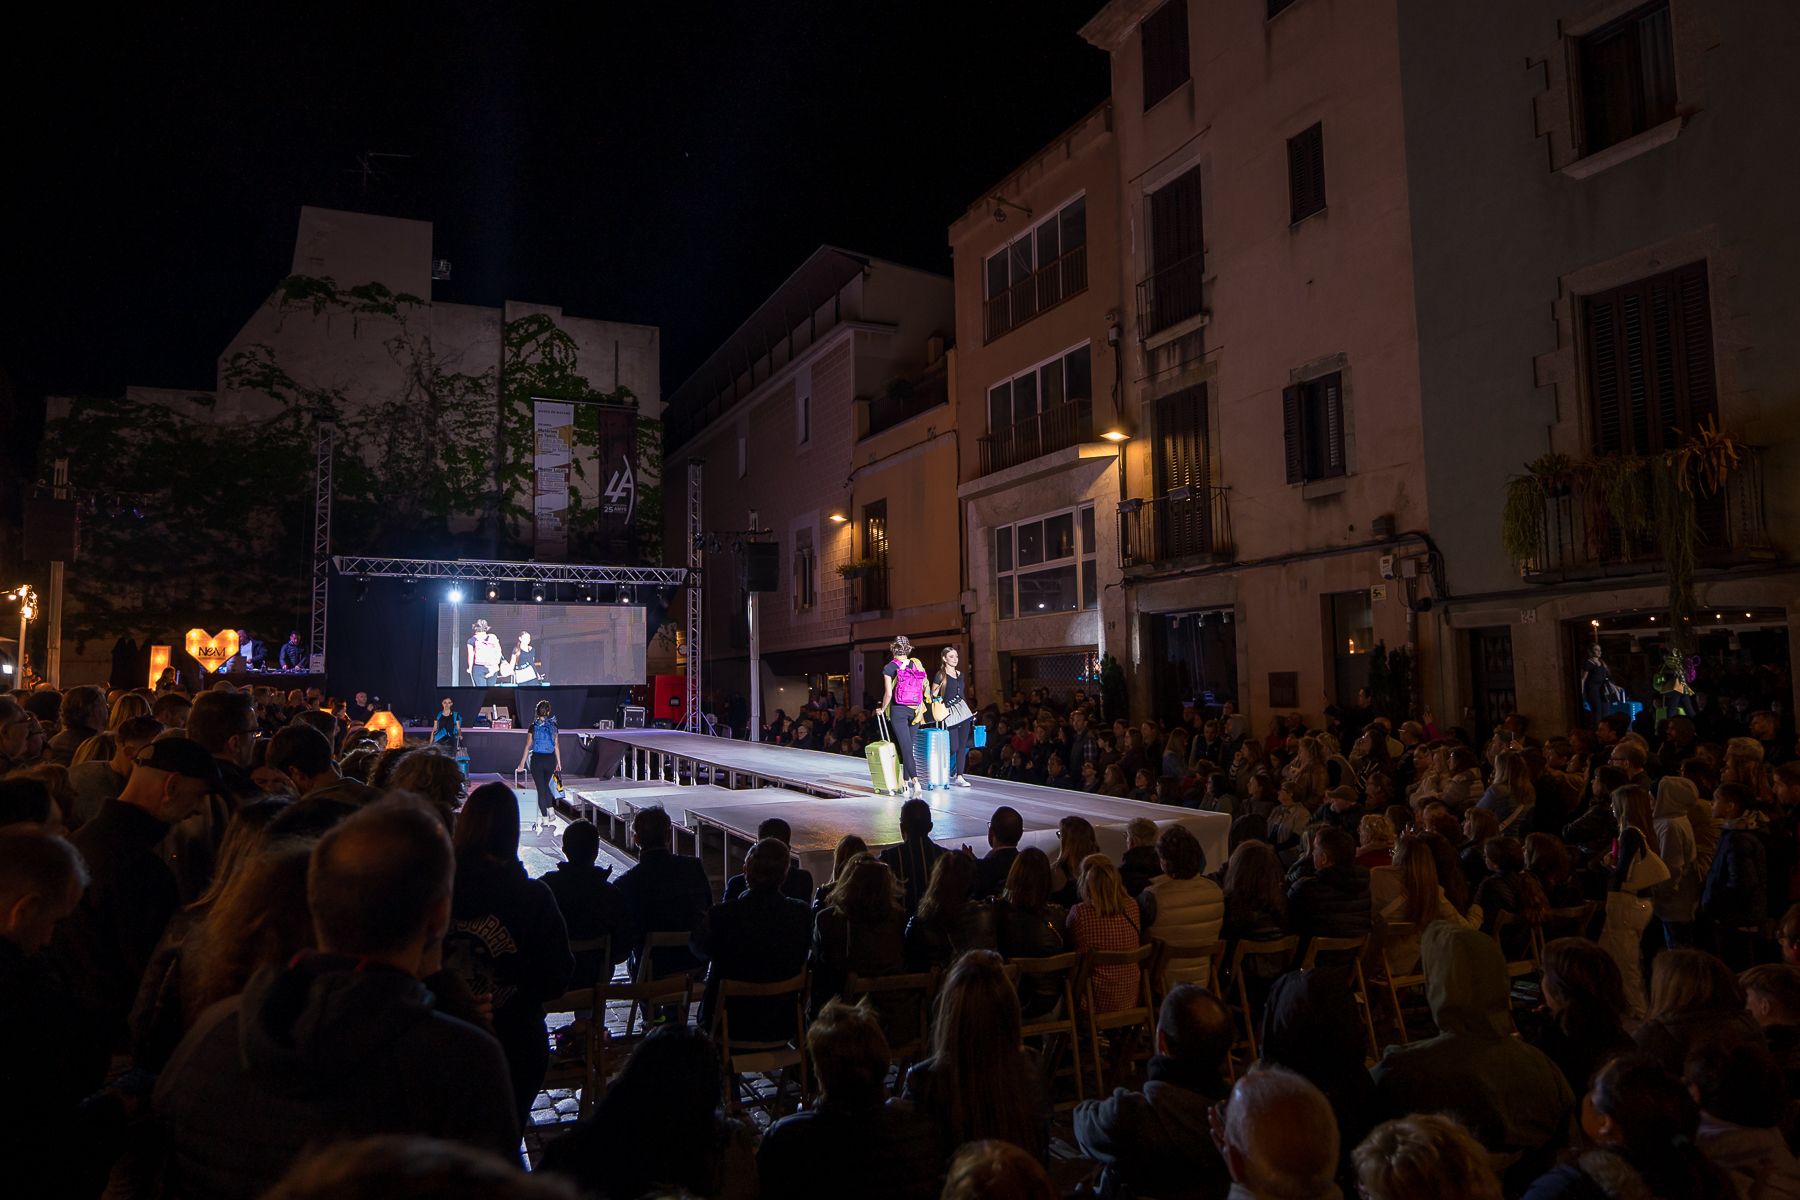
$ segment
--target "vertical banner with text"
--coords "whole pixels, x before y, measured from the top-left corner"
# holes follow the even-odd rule
[[[566,558],[569,549],[570,475],[575,435],[573,403],[535,398],[533,405],[534,446],[534,536],[535,556],[542,561]]]
[[[599,486],[595,553],[603,562],[615,564],[636,564],[637,544],[634,528],[639,483],[636,478],[636,440],[637,414],[635,408],[600,406],[597,413],[596,480]]]

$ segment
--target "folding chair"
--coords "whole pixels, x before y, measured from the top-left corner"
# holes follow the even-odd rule
[[[847,975],[843,992],[846,999],[872,997],[877,1014],[883,1017],[884,1034],[888,1035],[890,1060],[899,1070],[902,1081],[907,1067],[919,1058],[929,1039],[929,1011],[939,980],[938,970],[923,973],[880,976]],[[905,1003],[909,994],[916,998],[913,1004],[906,1004],[913,1017],[910,1037],[897,1040],[884,1011],[884,1004],[890,1014],[897,1005]]]
[[[725,1105],[734,1112],[745,1107],[738,1098],[738,1077],[749,1073],[775,1077],[775,1093],[765,1101],[778,1111],[785,1090],[779,1075],[797,1069],[801,1106],[812,1097],[805,1046],[808,973],[804,971],[786,980],[764,983],[725,979],[718,980],[717,1002],[713,1012],[714,1036],[721,1053],[725,1085]],[[737,1041],[731,1032],[730,1001],[737,998],[784,998],[792,999],[794,1027],[792,1038],[763,1041]]]
[[[1231,974],[1246,1035],[1246,1042],[1233,1045],[1248,1044],[1250,1058],[1255,1059],[1259,1053],[1256,1037],[1256,1021],[1251,1005],[1244,967],[1249,960],[1268,957],[1290,958],[1298,951],[1300,940],[1297,935],[1290,935],[1281,939],[1261,941],[1241,940],[1234,945],[1231,954]]]
[[[1402,1045],[1410,1043],[1399,995],[1400,991],[1425,986],[1425,976],[1421,973],[1397,974],[1393,969],[1387,953],[1387,945],[1390,941],[1399,942],[1415,936],[1416,928],[1412,923],[1391,921],[1386,924],[1386,933],[1379,949],[1384,983],[1390,1000],[1391,1010]]]
[[[1588,929],[1598,906],[1594,901],[1586,901],[1578,905],[1548,910],[1542,925],[1536,928],[1537,939],[1536,952],[1538,960],[1541,964],[1545,942],[1556,937],[1571,936],[1586,938]]]
[[[1159,1004],[1172,988],[1169,978],[1171,971],[1187,973],[1197,965],[1203,966],[1206,973],[1207,987],[1217,995],[1220,987],[1220,976],[1225,957],[1226,948],[1223,940],[1208,944],[1172,942],[1162,938],[1152,938],[1152,944],[1157,948],[1151,964],[1152,998]]]
[[[1154,1053],[1156,1012],[1152,1004],[1149,963],[1156,952],[1155,944],[1145,944],[1128,951],[1088,950],[1082,970],[1084,1004],[1098,1096],[1107,1096],[1100,1034],[1104,1031],[1145,1029],[1145,1058]],[[1136,966],[1138,981],[1136,1004],[1106,1012],[1097,1011],[1093,973],[1097,968],[1124,965]],[[1126,1061],[1122,1052],[1121,1063]]]
[[[597,1010],[596,990],[604,980],[598,978],[571,981],[576,985],[559,997],[546,1001],[543,1006],[546,1015],[568,1013],[578,1022],[585,1018],[588,1024],[581,1038],[581,1052],[578,1057],[557,1057],[552,1046],[552,1055],[543,1085],[543,1089],[574,1088],[580,1091],[580,1115],[585,1117],[591,1109],[596,1090],[597,1056],[600,1040],[595,1028],[604,1024],[604,1013]],[[610,970],[610,937],[570,941],[570,949],[578,956],[589,953],[596,955],[602,974]]]
[[[642,1033],[613,1034],[604,1019],[605,1005],[623,1001],[629,1005],[628,1013],[663,1009],[672,1011],[671,1021],[683,1027],[688,1021],[692,999],[689,983],[678,975],[642,984],[625,980],[609,980],[596,989],[597,1005],[592,1035],[598,1039],[598,1044],[591,1053],[594,1075],[593,1095],[597,1098],[604,1096],[608,1083],[630,1051],[649,1034],[652,1027],[647,1019]],[[584,1091],[581,1108],[582,1115],[586,1115],[591,1107]]]
[[[1071,951],[1060,955],[1008,959],[1005,965],[1006,973],[1015,983],[1027,977],[1060,976],[1061,1004],[1049,1014],[1026,1022],[1021,1027],[1022,1039],[1043,1038],[1047,1072],[1052,1083],[1063,1075],[1073,1074],[1077,1101],[1085,1100],[1085,1084],[1079,1032],[1075,1017],[1075,977],[1081,969],[1082,954]],[[1070,1060],[1069,1068],[1065,1071],[1060,1063],[1061,1055],[1053,1052],[1059,1039],[1066,1039]],[[1072,1108],[1074,1104],[1063,1104],[1058,1108]]]
[[[1537,973],[1541,969],[1537,951],[1542,942],[1540,929],[1518,914],[1502,912],[1497,914],[1494,923],[1493,938],[1506,958],[1506,971],[1509,978],[1515,979]],[[1517,939],[1523,947],[1525,957],[1516,959],[1506,955],[1506,931],[1515,928],[1523,931],[1523,939]]]
[[[666,977],[658,977],[654,964],[654,950],[669,948],[686,948],[690,945],[691,934],[679,931],[660,931],[646,934],[639,956],[635,982],[641,985],[656,982],[661,978],[686,978],[689,991],[689,1005],[698,1003],[704,988],[704,975],[688,969]],[[635,1019],[641,1007],[633,1003],[627,1014],[625,1036],[631,1036]]]
[[[1370,1058],[1379,1058],[1379,1047],[1372,1023],[1370,999],[1362,961],[1368,947],[1368,934],[1349,938],[1311,937],[1300,966],[1302,970],[1314,969],[1321,953],[1347,955],[1349,962],[1353,993],[1361,1008],[1368,1040]]]

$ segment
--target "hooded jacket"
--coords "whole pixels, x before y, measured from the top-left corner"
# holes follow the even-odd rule
[[[1767,912],[1767,853],[1754,816],[1750,815],[1720,823],[1716,854],[1702,890],[1700,910],[1720,925],[1731,927],[1760,924]]]
[[[1147,1063],[1147,1078],[1141,1092],[1118,1088],[1109,1098],[1080,1102],[1073,1115],[1075,1139],[1083,1153],[1104,1166],[1102,1196],[1139,1196],[1189,1200],[1219,1196],[1229,1188],[1230,1180],[1226,1165],[1210,1139],[1208,1110],[1230,1094],[1230,1083],[1215,1069],[1157,1054]]]
[[[253,976],[242,995],[209,1008],[179,1045],[155,1087],[154,1109],[169,1149],[169,1196],[193,1200],[259,1195],[278,1179],[309,1146],[382,1133],[408,1133],[448,1139],[513,1158],[519,1137],[505,1058],[492,1035],[438,1011],[425,984],[401,970],[338,956],[308,953],[286,967],[267,967]]]
[[[1444,1111],[1461,1121],[1490,1152],[1499,1153],[1551,1151],[1561,1142],[1575,1098],[1559,1067],[1542,1052],[1515,1037],[1509,1006],[1510,983],[1502,955],[1492,939],[1474,930],[1442,921],[1427,927],[1420,940],[1428,1003],[1441,1035],[1426,1041],[1389,1047],[1372,1072],[1382,1111],[1387,1115]]]
[[[1678,777],[1666,777],[1657,784],[1653,812],[1658,854],[1669,868],[1671,879],[1650,894],[1655,916],[1664,921],[1681,922],[1695,919],[1704,873],[1698,864],[1695,834],[1689,815],[1699,795],[1691,781]]]

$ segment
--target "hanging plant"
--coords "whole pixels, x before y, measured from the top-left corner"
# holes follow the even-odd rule
[[[1565,494],[1581,474],[1582,465],[1568,455],[1556,452],[1546,452],[1526,465],[1526,471],[1537,480],[1547,495],[1558,496]]]
[[[1649,510],[1650,506],[1649,483],[1646,460],[1636,455],[1614,454],[1591,459],[1586,465],[1592,488],[1612,526],[1627,538],[1639,537],[1648,532],[1650,523]]]
[[[873,560],[850,560],[838,564],[835,569],[839,576],[848,579],[863,578],[879,568],[879,563]]]
[[[1744,448],[1737,439],[1719,429],[1715,419],[1709,416],[1705,424],[1664,455],[1674,469],[1681,490],[1691,493],[1697,487],[1706,495],[1716,494],[1724,485],[1731,472],[1741,464]]]
[[[1652,487],[1655,537],[1667,578],[1667,596],[1671,643],[1684,651],[1692,645],[1691,620],[1696,607],[1693,591],[1697,540],[1699,535],[1693,495],[1672,453],[1654,461]]]
[[[1507,480],[1501,519],[1501,538],[1503,550],[1516,566],[1522,569],[1540,561],[1543,556],[1543,532],[1544,510],[1548,495],[1537,476],[1527,474],[1512,477]]]

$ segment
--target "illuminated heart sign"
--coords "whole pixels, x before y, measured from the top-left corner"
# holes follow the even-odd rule
[[[208,673],[216,672],[223,664],[237,654],[239,647],[238,632],[234,629],[228,629],[215,635],[198,628],[187,631],[185,645],[186,652],[199,661],[204,671]]]

